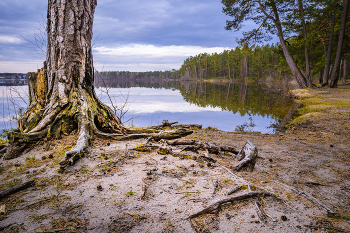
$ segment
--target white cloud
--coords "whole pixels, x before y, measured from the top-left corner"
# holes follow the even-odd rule
[[[19,61],[0,61],[0,73],[20,73],[35,72],[43,66],[43,61],[38,60],[28,59],[29,60]]]
[[[140,44],[127,44],[129,45],[124,45],[112,47],[107,47],[101,46],[94,48],[94,52],[98,54],[104,55],[125,56],[138,56],[161,57],[169,56],[174,57],[183,57],[194,56],[200,53],[209,53],[221,52],[226,49],[231,49],[227,47],[212,47],[190,46],[177,46],[173,45],[169,46],[160,46]]]
[[[15,44],[19,44],[23,42],[23,40],[19,38],[11,36],[1,36],[0,34],[0,43],[8,43]]]

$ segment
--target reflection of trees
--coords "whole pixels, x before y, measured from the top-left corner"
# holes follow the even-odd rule
[[[273,89],[257,83],[249,84],[242,83],[242,84],[233,83],[227,84],[220,84],[203,82],[199,83],[189,82],[181,82],[180,91],[186,101],[202,107],[219,107],[224,110],[228,110],[234,113],[238,112],[242,115],[249,114],[266,116],[270,116],[277,119],[282,119],[292,104],[292,99],[287,94],[285,90],[274,87]]]
[[[105,86],[104,83],[110,87],[119,87],[123,88],[136,87],[161,88],[165,88],[168,89],[177,87],[179,83],[176,72],[167,71],[163,72],[159,71],[155,71],[153,72],[101,72],[96,75],[94,85],[97,87],[101,87]]]
[[[181,79],[168,77],[169,73],[163,72],[145,72],[141,73],[131,72],[104,72],[96,75],[95,82],[96,87],[104,86],[102,78],[108,87],[119,87],[123,88],[136,87],[161,88],[174,88],[179,89],[182,95],[186,101],[197,105],[201,107],[211,106],[212,107],[219,107],[224,110],[228,110],[234,113],[238,112],[242,115],[249,114],[256,114],[264,116],[271,116],[275,118],[283,118],[293,102],[287,94],[286,83],[283,86],[282,83],[276,82],[270,83],[265,80],[266,85],[255,83],[251,84],[247,84],[248,79],[244,78],[241,83],[229,83],[227,84],[219,83],[199,82],[195,79]]]

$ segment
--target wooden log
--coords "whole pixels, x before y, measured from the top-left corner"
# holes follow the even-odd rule
[[[6,196],[22,190],[27,188],[31,186],[34,182],[34,180],[29,180],[31,181],[28,181],[13,187],[0,192],[0,199]]]

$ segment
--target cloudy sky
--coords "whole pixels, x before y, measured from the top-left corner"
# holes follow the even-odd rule
[[[222,5],[219,0],[119,0],[99,0],[96,8],[94,26],[94,37],[99,36],[93,50],[95,68],[99,70],[130,71],[141,71],[178,69],[187,57],[205,52],[209,53],[218,52],[236,47],[237,45],[235,38],[240,36],[241,32],[225,31],[224,26],[228,17],[222,13]],[[41,68],[44,57],[28,48],[31,45],[20,36],[33,41],[34,30],[38,29],[46,14],[47,6],[47,0],[32,0],[28,1],[18,0],[0,0],[0,72],[20,72],[24,73]]]

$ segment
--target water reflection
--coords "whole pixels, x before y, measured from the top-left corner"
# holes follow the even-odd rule
[[[126,124],[138,126],[146,126],[159,124],[165,119],[172,121],[177,121],[183,124],[201,124],[205,127],[209,126],[228,131],[234,131],[237,126],[249,122],[249,117],[252,117],[252,119],[257,126],[252,130],[264,133],[272,132],[272,129],[267,127],[283,118],[286,113],[289,109],[292,103],[292,99],[287,95],[288,90],[287,85],[275,82],[269,83],[265,81],[263,83],[250,82],[244,79],[242,83],[221,83],[199,82],[188,80],[172,79],[164,76],[141,78],[136,76],[130,77],[117,77],[110,76],[102,80],[97,77],[95,82],[96,92],[101,101],[110,106],[111,104],[109,99],[105,92],[101,92],[101,86],[108,85],[108,91],[114,102],[121,106],[128,99],[128,111],[122,119],[125,123],[128,119],[132,119]],[[7,87],[0,87],[0,110],[1,114],[0,119],[0,130],[18,127],[16,121],[10,122],[11,118],[15,117],[20,107],[26,107],[26,105],[15,92],[10,93]],[[21,87],[10,87],[20,89],[24,97],[28,91]]]
[[[142,115],[127,123],[137,126],[144,126],[160,124],[162,120],[177,121],[184,124],[188,124],[192,123],[201,124],[205,127],[210,126],[227,131],[234,131],[237,126],[248,122],[250,116],[257,126],[252,130],[266,133],[274,131],[268,127],[282,119],[292,104],[292,99],[287,95],[288,89],[285,84],[278,82],[269,85],[253,82],[249,83],[246,79],[243,83],[221,83],[199,82],[188,80],[164,80],[160,79],[156,88],[163,88],[161,89],[148,88],[158,79],[153,77],[149,79],[144,79],[136,84],[135,78],[131,78],[133,84],[139,87],[134,87],[126,81],[128,79],[109,78],[113,81],[111,86],[118,87],[109,89],[111,95],[116,96],[130,96],[129,112],[124,116],[124,121],[135,116]],[[100,97],[102,101],[109,105],[106,94],[102,94]],[[108,78],[103,82],[109,86]]]

